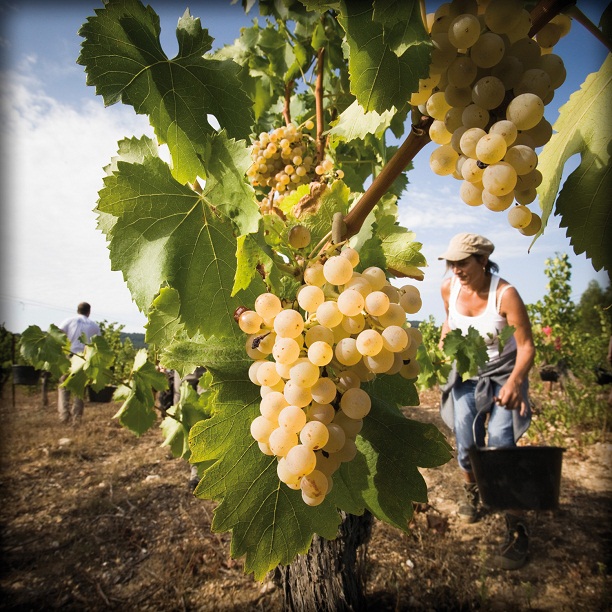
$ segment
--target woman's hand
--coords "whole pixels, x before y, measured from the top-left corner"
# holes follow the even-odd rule
[[[521,389],[521,385],[509,379],[501,388],[499,394],[494,398],[497,404],[509,410],[520,410],[520,415],[524,417],[527,413],[528,407],[522,396]]]

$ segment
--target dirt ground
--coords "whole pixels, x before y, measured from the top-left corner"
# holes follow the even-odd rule
[[[41,395],[17,386],[14,407],[9,384],[4,390],[1,407],[1,540],[0,610],[234,611],[281,610],[281,595],[271,582],[259,583],[243,573],[242,561],[229,558],[229,535],[210,533],[213,504],[195,499],[188,486],[189,470],[186,462],[172,459],[156,428],[138,439],[113,420],[117,404],[87,404],[83,425],[75,429],[57,422],[55,394],[50,394],[48,407],[41,407]],[[462,525],[454,516],[461,485],[454,461],[438,469],[422,470],[430,491],[429,505],[419,507],[408,535],[376,521],[368,552],[368,608],[374,610],[545,610],[599,611],[612,609],[610,594],[610,500],[612,481],[609,469],[610,445],[596,444],[580,453],[569,448],[564,455],[559,510],[531,514],[530,563],[513,573],[489,568],[487,563],[503,536],[503,519],[499,513],[486,514],[474,525]],[[440,424],[434,394],[426,394],[420,407],[407,409],[408,416]]]

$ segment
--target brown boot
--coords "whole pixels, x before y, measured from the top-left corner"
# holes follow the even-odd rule
[[[463,485],[464,491],[464,499],[459,503],[458,510],[458,516],[461,521],[467,523],[472,523],[476,521],[478,517],[478,511],[479,495],[477,483],[466,483]]]

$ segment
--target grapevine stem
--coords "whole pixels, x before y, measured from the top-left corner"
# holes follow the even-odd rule
[[[413,125],[410,133],[404,142],[378,175],[357,203],[345,217],[346,228],[346,238],[350,237],[358,233],[368,215],[395,180],[413,159],[418,152],[430,141],[428,130],[429,126],[433,120],[428,117],[423,117],[417,125]]]
[[[561,12],[566,10],[569,5],[574,4],[576,0],[542,0],[531,10],[532,26],[528,36],[531,38],[545,25],[554,17]]]
[[[578,22],[607,48],[609,52],[612,52],[612,41],[604,36],[603,32],[575,5],[569,7],[565,12],[566,15],[573,18]]]
[[[315,88],[316,127],[317,157],[318,163],[323,159],[325,150],[325,139],[323,135],[324,127],[324,116],[323,99],[324,87],[323,89],[324,58],[325,48],[321,47],[318,51],[317,58],[317,76]]]

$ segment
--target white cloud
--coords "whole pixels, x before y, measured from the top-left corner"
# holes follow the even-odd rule
[[[132,109],[118,106],[105,109],[99,101],[86,101],[78,108],[59,103],[45,94],[34,79],[12,73],[5,76],[4,122],[2,128],[4,185],[3,238],[6,259],[3,280],[3,294],[73,311],[79,301],[86,300],[92,303],[92,316],[125,323],[127,328],[140,328],[145,320],[133,304],[120,272],[112,272],[103,235],[96,228],[96,219],[93,211],[104,174],[103,170],[117,150],[117,142],[121,137],[151,132],[144,118],[135,115]],[[49,314],[50,321],[23,321],[24,313],[14,326],[22,327],[31,323],[46,325],[57,321],[56,310]],[[7,322],[20,315],[20,308],[9,309]]]

